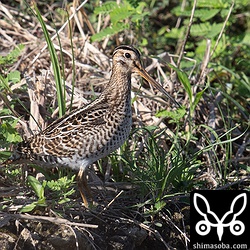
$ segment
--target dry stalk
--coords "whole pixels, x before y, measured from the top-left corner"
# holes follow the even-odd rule
[[[8,220],[15,219],[23,220],[27,220],[43,222],[56,224],[61,225],[66,225],[82,227],[93,228],[98,228],[98,225],[89,224],[72,222],[66,219],[57,217],[41,216],[25,214],[13,214],[0,212],[0,216],[1,218],[5,218],[5,224],[7,221],[7,217],[8,219]],[[1,224],[0,224],[1,226],[5,226]]]
[[[183,42],[181,48],[179,55],[179,57],[177,63],[177,67],[181,66],[180,65],[180,63],[183,57],[185,47],[188,37],[190,33],[191,28],[193,21],[193,19],[194,15],[197,2],[197,0],[194,0],[193,4],[193,8],[192,9],[189,23],[187,29]]]

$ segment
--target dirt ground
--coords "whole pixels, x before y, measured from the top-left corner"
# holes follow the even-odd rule
[[[148,218],[142,214],[142,210],[135,207],[137,201],[135,196],[135,192],[117,190],[112,193],[108,193],[109,201],[99,199],[97,204],[93,205],[89,210],[82,206],[80,195],[65,205],[57,205],[53,207],[53,202],[49,200],[46,202],[52,206],[40,207],[29,213],[19,213],[18,208],[30,198],[27,196],[22,198],[18,195],[10,200],[1,198],[0,227],[0,241],[1,249],[7,250],[18,249],[22,250],[41,249],[79,249],[83,250],[92,249],[98,249],[103,250],[108,249],[137,250],[158,249],[188,249],[189,229],[190,229],[189,206],[177,199],[166,201],[166,206],[157,215],[149,214]],[[28,192],[28,188],[24,188],[20,194]],[[145,223],[145,217],[149,224]]]

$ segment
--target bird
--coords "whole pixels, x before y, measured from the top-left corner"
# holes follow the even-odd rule
[[[11,156],[6,162],[9,164],[18,163],[34,163],[41,166],[50,167],[68,167],[78,171],[77,178],[78,187],[85,207],[89,207],[88,197],[91,197],[91,192],[87,183],[86,172],[86,168],[96,161],[108,155],[119,148],[126,140],[130,133],[132,122],[131,93],[131,75],[134,73],[140,76],[153,86],[159,90],[176,105],[179,106],[179,104],[158,82],[153,79],[143,67],[141,63],[139,51],[134,47],[130,45],[120,45],[114,49],[112,57],[112,71],[110,79],[103,91],[98,98],[86,105],[72,111],[51,123],[47,128],[16,145]]]

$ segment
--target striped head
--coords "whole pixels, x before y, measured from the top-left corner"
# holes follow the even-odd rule
[[[160,91],[168,98],[177,106],[180,107],[179,102],[178,104],[159,83],[154,80],[142,66],[140,59],[140,54],[138,50],[132,46],[125,45],[121,45],[116,48],[113,53],[113,69],[115,69],[119,68],[119,71],[123,71],[123,72],[128,74],[135,73],[139,75],[143,78],[154,87],[158,89]]]

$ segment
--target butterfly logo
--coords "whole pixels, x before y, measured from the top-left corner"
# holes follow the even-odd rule
[[[198,234],[202,236],[208,235],[212,227],[217,228],[217,234],[220,242],[221,242],[225,227],[229,227],[231,233],[236,236],[243,234],[245,230],[245,226],[243,222],[237,219],[237,215],[238,216],[243,212],[246,207],[247,203],[247,197],[246,193],[238,194],[233,200],[230,207],[230,210],[223,215],[220,220],[217,215],[212,211],[211,212],[210,206],[206,198],[202,195],[198,193],[195,193],[193,199],[194,206],[196,210],[204,219],[201,220],[196,224],[195,229]],[[235,205],[240,202],[240,199],[243,199],[243,204],[241,208],[236,207]],[[200,205],[199,208],[198,201]],[[203,206],[201,206],[202,204],[203,202]]]

